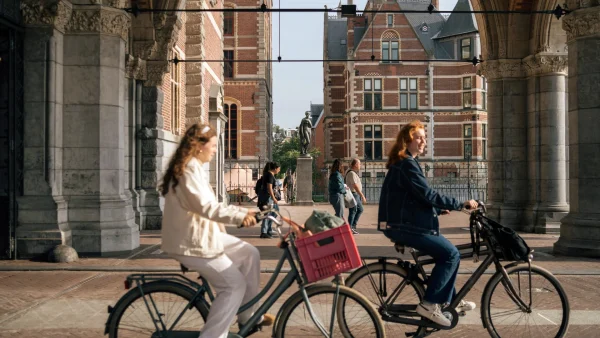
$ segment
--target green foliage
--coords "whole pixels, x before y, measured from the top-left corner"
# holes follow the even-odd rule
[[[277,137],[279,130],[283,130],[278,126],[274,124],[273,130],[274,130],[273,153],[273,160],[277,162],[281,166],[281,170],[277,178],[284,178],[287,169],[291,168],[294,172],[296,169],[297,159],[300,155],[301,146],[299,137],[295,136],[287,140],[282,137]],[[313,158],[313,179],[317,173],[315,165],[316,159],[320,154],[319,149],[313,148],[308,151]]]

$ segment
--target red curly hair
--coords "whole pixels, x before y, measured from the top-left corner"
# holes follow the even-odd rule
[[[173,191],[179,182],[179,179],[183,174],[186,165],[192,157],[197,157],[200,151],[202,146],[206,144],[211,138],[217,136],[216,131],[209,125],[197,123],[193,125],[187,130],[180,143],[176,151],[169,162],[168,168],[163,178],[162,183],[159,188],[160,192],[164,197],[169,191],[169,189],[172,185]]]
[[[402,159],[406,159],[409,155],[407,153],[407,145],[414,140],[413,135],[416,130],[421,129],[425,129],[423,125],[420,121],[416,120],[404,125],[398,134],[396,141],[389,153],[386,168],[389,169],[393,164]]]

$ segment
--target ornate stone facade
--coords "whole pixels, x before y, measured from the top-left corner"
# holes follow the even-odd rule
[[[52,2],[47,2],[43,3],[38,0],[30,0],[21,2],[21,12],[23,23],[29,26],[42,26],[51,25],[61,32],[65,32],[65,27],[71,18],[72,12],[72,5],[69,1],[60,0]]]
[[[566,55],[546,54],[537,54],[525,58],[523,61],[524,68],[528,76],[540,75],[541,74],[558,73],[566,75],[568,72],[568,60]]]
[[[486,79],[491,80],[506,78],[519,78],[525,75],[522,62],[521,60],[505,59],[498,60],[489,60],[482,63],[477,71],[478,75],[486,76]]]
[[[581,9],[574,12],[564,17],[562,24],[564,29],[567,33],[568,40],[572,40],[576,38],[600,34],[600,11],[598,11],[596,7],[588,7],[592,4],[588,1],[582,1]]]

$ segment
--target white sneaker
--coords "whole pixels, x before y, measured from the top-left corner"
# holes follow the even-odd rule
[[[441,308],[439,304],[426,304],[422,302],[418,306],[416,312],[423,317],[439,325],[444,326],[451,326],[451,321],[441,312]]]
[[[473,302],[462,300],[461,300],[456,308],[457,313],[465,312],[474,310],[476,308],[476,304]]]

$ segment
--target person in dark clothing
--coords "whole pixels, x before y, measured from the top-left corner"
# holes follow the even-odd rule
[[[328,190],[329,196],[329,200],[333,207],[335,211],[335,216],[343,218],[344,204],[344,196],[346,193],[344,182],[341,171],[341,161],[337,158],[333,163],[331,168],[329,180]]]
[[[259,196],[259,200],[258,205],[260,209],[267,205],[273,204],[274,208],[279,211],[278,205],[278,201],[275,195],[276,182],[275,175],[279,168],[279,165],[275,162],[268,162],[265,166],[263,170],[262,184],[262,188],[261,192]],[[271,232],[272,230],[272,221],[268,219],[264,219],[261,226],[261,231],[260,238],[272,238]]]
[[[460,255],[456,247],[440,234],[438,216],[449,213],[449,210],[460,210],[464,208],[477,208],[477,203],[473,200],[462,203],[451,197],[445,196],[430,188],[416,157],[424,152],[426,141],[424,126],[418,121],[414,121],[401,128],[396,141],[390,152],[387,166],[388,172],[383,183],[378,214],[379,229],[383,230],[386,237],[394,241],[416,249],[433,257],[436,262],[430,277],[424,298],[417,308],[418,314],[440,325],[450,326],[451,322],[441,311],[443,304],[451,302],[455,294],[455,282],[460,260]],[[456,311],[471,311],[476,306],[474,302],[461,301]]]

